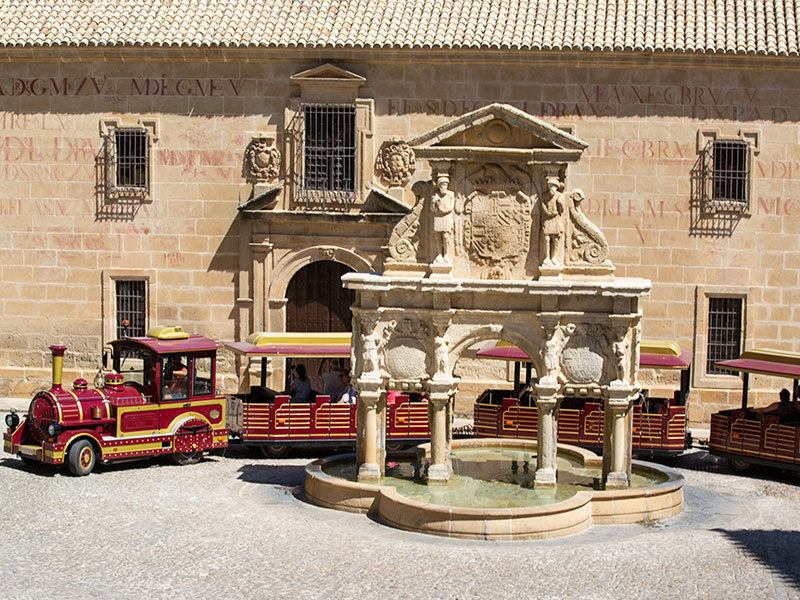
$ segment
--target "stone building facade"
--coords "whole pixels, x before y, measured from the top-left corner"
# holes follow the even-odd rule
[[[116,336],[123,314],[132,313],[140,326],[170,323],[221,340],[242,339],[255,330],[287,330],[299,273],[316,263],[338,263],[344,271],[384,271],[392,229],[415,205],[415,186],[435,176],[409,143],[493,102],[509,105],[589,144],[562,183],[583,191],[582,211],[605,232],[616,276],[652,279],[652,293],[641,302],[643,337],[674,340],[695,353],[689,420],[704,423],[712,412],[739,401],[739,378],[713,370],[713,356],[761,346],[800,351],[800,268],[794,263],[799,249],[800,169],[797,23],[790,2],[725,5],[702,18],[689,1],[665,11],[642,5],[613,13],[607,3],[587,3],[564,13],[556,2],[525,0],[510,7],[498,2],[294,2],[272,0],[257,9],[189,2],[193,9],[119,3],[50,1],[51,11],[37,11],[35,3],[0,3],[0,395],[24,395],[48,380],[48,345],[59,340],[70,347],[65,369],[91,379],[104,344]],[[478,380],[472,388],[462,385],[457,407],[466,411],[478,390],[493,378],[507,375],[502,365],[466,361],[460,375]],[[222,386],[235,389],[236,366],[225,358]],[[508,129],[486,129],[486,138],[506,145]],[[776,393],[774,382],[755,381],[765,397]]]

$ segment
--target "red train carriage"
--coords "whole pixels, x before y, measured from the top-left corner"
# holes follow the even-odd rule
[[[215,384],[216,352],[220,345],[204,336],[186,334],[178,327],[160,327],[149,330],[146,337],[124,338],[112,342],[114,372],[106,375],[102,387],[90,388],[84,379],[76,379],[71,389],[62,388],[62,369],[66,346],[53,346],[52,387],[35,395],[24,419],[13,413],[6,416],[7,431],[4,435],[4,452],[18,455],[25,463],[66,464],[75,476],[88,475],[98,461],[111,461],[169,454],[178,464],[190,464],[198,461],[205,450],[227,447],[228,431],[225,425],[225,398],[216,393]]]
[[[277,457],[286,455],[291,447],[356,446],[356,405],[332,403],[329,396],[317,395],[311,403],[295,403],[290,396],[267,388],[265,384],[267,357],[296,359],[323,358],[349,359],[350,355],[350,333],[259,333],[249,336],[248,341],[226,344],[234,353],[247,358],[262,358],[261,385],[251,387],[250,392],[237,394],[229,398],[227,423],[232,435],[248,445],[259,447],[266,456]],[[407,395],[398,395],[387,408],[386,419],[387,449],[393,449],[429,440],[428,413],[427,402],[414,401]]]
[[[691,443],[687,429],[686,406],[689,392],[691,353],[670,342],[641,342],[640,367],[654,369],[676,369],[681,371],[681,387],[670,397],[651,397],[646,390],[633,407],[633,452],[639,456],[672,455],[682,454]],[[538,426],[538,410],[530,394],[520,393],[520,363],[526,363],[530,380],[530,363],[528,355],[518,347],[501,342],[489,342],[476,353],[480,357],[516,361],[514,392],[507,390],[486,390],[477,400],[474,406],[474,428],[476,437],[490,437],[536,439]],[[558,441],[602,451],[604,422],[602,400],[598,398],[567,397],[562,400],[558,414]]]
[[[742,408],[725,410],[712,414],[709,443],[710,452],[728,459],[729,463],[734,470],[745,471],[755,464],[794,470],[800,470],[800,404],[798,400],[798,381],[800,377],[800,354],[764,349],[747,350],[737,359],[715,363],[718,367],[741,372],[743,381]],[[748,408],[749,377],[750,373],[760,374],[793,380],[792,387],[793,392],[784,391],[780,401],[763,408]]]

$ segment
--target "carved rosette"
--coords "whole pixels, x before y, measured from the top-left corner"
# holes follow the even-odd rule
[[[415,170],[416,164],[416,158],[413,149],[404,140],[395,138],[384,143],[379,153],[376,163],[377,170],[379,171],[384,182],[391,187],[404,187],[410,180]]]
[[[571,233],[567,248],[570,263],[584,263],[594,265],[603,264],[609,253],[609,248],[605,237],[601,230],[586,217],[580,206],[585,197],[582,190],[576,188],[569,197],[569,213],[571,224]]]
[[[427,342],[430,338],[430,327],[426,324],[410,319],[403,319],[399,321],[391,321],[384,329],[385,348],[384,353],[385,366],[391,378],[396,381],[406,381],[426,379],[430,364],[430,357],[428,353]]]
[[[265,137],[256,137],[251,140],[246,149],[245,154],[245,162],[246,176],[249,181],[258,183],[271,181],[275,179],[279,176],[281,163],[281,155],[279,150],[273,145],[274,139]]]

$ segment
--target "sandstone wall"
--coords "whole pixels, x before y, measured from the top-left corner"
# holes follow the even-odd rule
[[[239,312],[234,309],[241,263],[237,206],[252,193],[243,176],[243,152],[250,138],[262,132],[282,140],[286,99],[295,92],[289,76],[328,61],[367,78],[358,96],[375,100],[373,149],[393,135],[408,139],[489,102],[506,102],[567,129],[590,144],[581,162],[568,174],[568,189],[581,188],[586,193],[585,212],[606,233],[618,275],[651,278],[653,293],[644,302],[643,336],[669,339],[704,356],[708,294],[746,296],[745,344],[800,351],[800,285],[797,262],[800,203],[800,96],[796,74],[780,61],[649,60],[647,65],[574,55],[525,61],[518,56],[410,57],[390,53],[284,54],[261,58],[214,55],[176,57],[141,56],[142,60],[57,60],[10,56],[0,75],[0,375],[0,395],[26,393],[49,380],[49,344],[59,340],[69,345],[66,376],[92,374],[111,320],[109,276],[145,272],[151,278],[152,324],[176,323],[191,331],[226,341],[237,336]],[[714,131],[726,137],[744,132],[757,137],[759,150],[753,159],[751,213],[732,221],[702,219],[690,204],[692,170],[698,158],[698,131]],[[131,124],[144,117],[158,119],[158,139],[153,148],[153,201],[127,206],[109,204],[97,191],[97,166],[102,147],[99,125],[104,118]],[[706,377],[700,362],[696,363],[690,420],[706,422],[710,413],[739,401],[738,377]],[[372,262],[380,243],[351,237],[354,251],[363,243]],[[224,387],[234,389],[232,360],[223,356]],[[756,381],[770,399],[782,382]],[[481,379],[482,367],[468,364],[462,370]],[[420,163],[414,179],[428,175]]]

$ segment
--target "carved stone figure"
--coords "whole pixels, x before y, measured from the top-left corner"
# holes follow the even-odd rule
[[[377,159],[377,167],[382,176],[383,180],[390,186],[405,186],[409,181],[415,170],[415,162],[416,160],[414,152],[406,142],[400,139],[392,139],[385,143],[382,147]]]
[[[570,262],[584,262],[592,264],[602,264],[608,256],[609,252],[608,244],[602,231],[585,216],[580,206],[585,197],[583,191],[576,188],[572,193],[569,211],[572,225],[572,229],[568,246]]]
[[[414,183],[413,189],[416,196],[416,203],[411,212],[401,219],[393,229],[389,238],[388,249],[389,254],[393,259],[401,261],[410,261],[416,259],[420,241],[418,233],[420,225],[420,219],[425,203],[425,197],[430,185],[424,182]]]
[[[449,339],[446,334],[446,327],[437,327],[438,331],[434,339],[435,365],[435,377],[446,377],[448,370],[448,357]]]
[[[449,189],[449,174],[445,172],[440,172],[436,174],[435,189],[432,200],[434,217],[433,222],[435,257],[434,262],[449,262],[453,255],[455,193]]]
[[[273,139],[264,137],[258,137],[252,139],[248,145],[245,153],[246,161],[246,173],[248,180],[256,182],[263,182],[272,180],[278,177],[280,171],[281,157],[279,150],[274,146],[272,146]]]
[[[564,232],[564,225],[563,216],[566,209],[563,194],[564,185],[558,177],[552,176],[547,178],[547,189],[541,203],[542,219],[542,232],[544,239],[544,247],[545,251],[543,265],[558,265],[558,252],[559,242]]]

